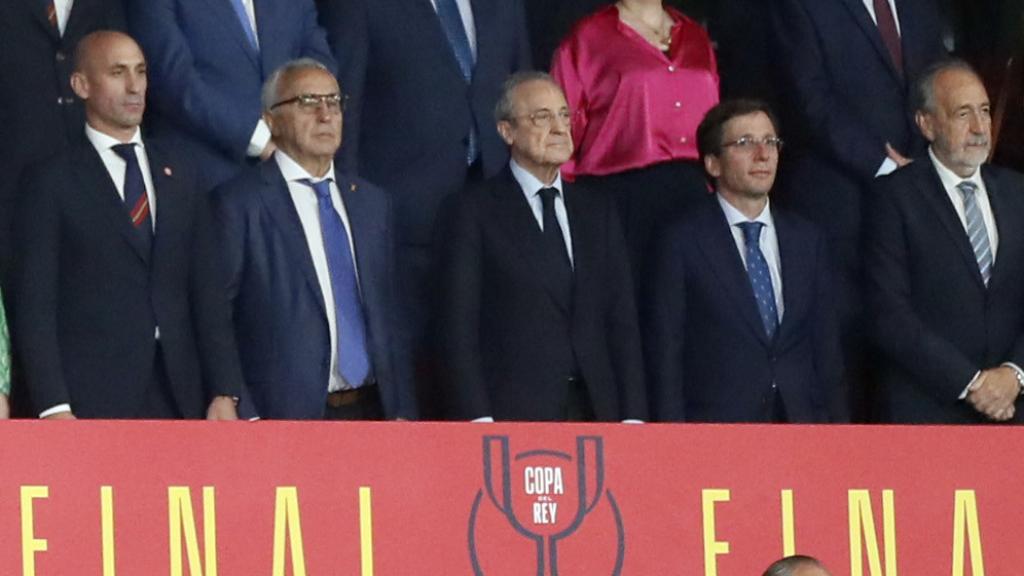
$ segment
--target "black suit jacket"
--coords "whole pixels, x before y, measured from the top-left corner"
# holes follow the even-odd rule
[[[26,176],[15,232],[20,248],[16,266],[13,335],[21,353],[25,382],[35,412],[68,402],[77,416],[111,418],[146,416],[141,411],[148,383],[152,382],[157,344],[154,335],[159,326],[161,348],[173,398],[181,414],[189,419],[203,416],[208,401],[215,395],[237,396],[241,389],[241,372],[232,354],[228,310],[217,286],[206,205],[187,166],[153,142],[145,143],[156,195],[156,230],[150,254],[143,250],[120,196],[94,147],[86,140],[36,166]]]
[[[338,63],[341,89],[351,96],[345,114],[345,139],[339,154],[342,167],[388,189],[394,198],[399,243],[429,244],[437,210],[445,196],[459,191],[465,185],[468,136],[474,124],[479,134],[480,158],[485,175],[497,174],[508,161],[507,147],[497,134],[493,114],[504,81],[512,72],[530,68],[530,58],[521,0],[471,0],[476,31],[477,55],[471,83],[466,83],[430,0],[326,0],[320,17]]]
[[[662,421],[699,421],[748,422],[765,421],[771,414],[776,386],[790,422],[844,421],[848,418],[842,391],[838,327],[832,294],[829,254],[822,236],[813,225],[776,207],[771,208],[778,238],[784,307],[783,318],[772,340],[765,333],[749,279],[724,214],[715,196],[702,206],[665,229],[659,242],[652,274],[652,293],[645,303],[645,343],[648,354],[655,419]]]
[[[241,413],[269,418],[305,419],[323,418],[330,373],[330,336],[324,300],[301,222],[276,161],[270,160],[218,188],[212,195],[228,280],[228,292],[233,305],[235,333],[247,385]],[[415,418],[416,412],[411,384],[398,378],[394,369],[394,358],[402,356],[392,330],[396,322],[393,231],[389,198],[379,188],[336,172],[337,182],[348,214],[367,329],[371,365],[380,390],[386,417]]]
[[[75,0],[63,36],[51,27],[47,21],[45,0],[6,0],[0,3],[0,87],[0,123],[4,134],[0,141],[0,191],[0,281],[8,280],[14,249],[11,233],[19,179],[24,169],[32,162],[51,155],[69,143],[83,138],[84,115],[81,104],[70,87],[74,50],[79,40],[88,33],[100,29],[123,29],[125,24],[122,0]]]
[[[984,285],[966,232],[930,160],[923,159],[879,181],[873,199],[866,242],[867,297],[874,339],[884,356],[880,377],[880,417],[889,422],[978,423],[985,418],[959,397],[977,371],[993,367],[1005,362],[1024,363],[1024,179],[1017,173],[986,165],[981,168],[1000,239],[988,287]],[[1014,421],[1023,420],[1019,409]]]
[[[565,302],[542,264],[542,233],[511,170],[452,197],[446,204],[439,227],[439,253],[436,339],[450,418],[467,419],[490,416],[500,420],[561,420],[566,416],[567,378],[578,368],[589,393],[597,420],[608,421],[646,417],[646,399],[636,314],[625,242],[611,203],[604,196],[567,183],[563,185],[574,257],[574,289],[570,302]]]

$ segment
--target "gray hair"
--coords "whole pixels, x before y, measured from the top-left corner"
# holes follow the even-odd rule
[[[765,570],[762,576],[791,576],[798,567],[805,566],[811,566],[820,568],[825,571],[824,566],[814,557],[802,555],[794,555],[786,557],[775,562]]]
[[[302,70],[321,70],[333,75],[325,65],[315,59],[306,57],[289,61],[277,68],[264,83],[261,92],[261,103],[263,112],[268,112],[272,106],[276,103],[279,97],[278,91],[280,82],[283,77]]]
[[[912,108],[914,112],[935,112],[935,80],[941,74],[948,71],[961,71],[966,72],[980,79],[979,75],[969,63],[959,58],[948,58],[935,63],[927,68],[915,81],[912,93]]]
[[[528,82],[541,81],[547,82],[557,87],[561,90],[561,86],[546,72],[529,70],[516,72],[507,78],[503,85],[501,95],[495,107],[494,113],[496,121],[510,121],[514,116],[514,104],[512,100],[512,96],[515,90],[520,86]]]

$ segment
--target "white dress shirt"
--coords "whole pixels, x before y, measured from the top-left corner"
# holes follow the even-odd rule
[[[779,322],[781,323],[784,312],[784,306],[783,291],[777,232],[770,209],[770,200],[765,206],[761,213],[755,219],[751,220],[728,202],[721,194],[716,194],[725,215],[736,246],[744,266],[747,267],[746,256],[746,242],[739,224],[749,222],[759,222],[765,225],[760,230],[759,246],[769,268]]]
[[[260,118],[250,138],[249,144],[247,148],[247,156],[256,157],[260,156],[270,140],[272,136],[268,127],[264,120]],[[256,44],[257,49],[259,49],[259,36],[255,11],[253,0],[241,0],[250,24]]]
[[[570,227],[566,210],[561,175],[557,174],[555,180],[550,186],[546,185],[526,170],[517,164],[514,160],[510,160],[510,165],[513,176],[519,185],[539,227],[543,232],[543,204],[539,193],[541,189],[550,187],[558,190],[559,194],[555,196],[554,203],[555,216],[561,229],[567,252],[571,263],[574,263]]]
[[[472,10],[470,0],[456,0],[459,11],[474,59],[474,61],[477,55],[477,46],[474,16]],[[430,0],[435,12],[437,11],[437,0]]]
[[[989,239],[994,268],[998,252],[999,236],[986,187],[980,173],[980,168],[967,178],[962,178],[941,163],[929,146],[928,155],[938,174],[946,193],[954,207],[966,234],[967,230],[966,216],[963,196],[957,188],[958,184],[964,181],[971,181],[977,188],[975,194],[976,202],[983,219]]]
[[[65,32],[69,18],[74,2],[74,0],[53,0],[58,27],[60,35],[63,36]]]
[[[315,178],[285,153],[279,150],[274,153],[274,158],[287,184],[290,196],[297,211],[323,296],[330,336],[330,374],[327,391],[332,392],[353,387],[341,376],[338,364],[338,333],[336,321],[334,298],[320,224],[318,199],[313,188],[300,182],[303,178],[316,182],[326,179],[332,181],[330,186],[333,207],[344,223],[353,257],[353,263],[358,281],[358,272],[355,259],[355,252],[350,223],[335,177],[333,163],[323,178]]]

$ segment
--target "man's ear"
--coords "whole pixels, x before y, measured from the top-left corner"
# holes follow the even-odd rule
[[[704,165],[706,173],[713,179],[721,177],[721,164],[718,156],[711,154],[704,155]]]
[[[272,113],[269,111],[264,111],[262,114],[262,119],[263,119],[272,135],[274,134],[274,122]]]
[[[497,123],[497,129],[501,137],[506,144],[506,145],[510,146],[514,143],[513,129],[510,121],[506,120],[502,120]]]
[[[933,120],[931,114],[923,111],[917,111],[914,116],[915,122],[920,131],[929,142],[934,141],[935,134]]]
[[[70,80],[70,85],[77,96],[82,100],[87,100],[89,93],[89,85],[88,80],[82,72],[77,71],[72,73]]]

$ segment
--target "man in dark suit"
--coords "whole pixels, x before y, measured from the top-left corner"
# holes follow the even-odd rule
[[[145,105],[146,61],[134,40],[118,32],[94,32],[80,42],[71,81],[76,95],[85,103],[85,140],[36,166],[26,175],[16,227],[19,252],[16,268],[13,333],[22,355],[25,382],[33,408],[42,416],[106,418],[198,418],[235,418],[234,400],[241,388],[241,372],[231,346],[228,309],[218,289],[205,205],[187,164],[180,163],[167,149],[141,137],[139,128]]]
[[[416,414],[412,390],[395,374],[393,356],[399,355],[392,329],[395,314],[392,221],[388,197],[378,188],[334,170],[333,158],[341,142],[343,97],[334,76],[322,65],[308,58],[287,63],[270,77],[263,92],[264,117],[278,146],[273,158],[215,190],[213,199],[220,229],[239,352],[246,378],[248,399],[243,397],[243,415],[295,419],[352,419],[413,418]]]
[[[70,82],[75,46],[83,36],[98,29],[124,29],[122,0],[12,0],[0,3],[0,87],[0,122],[4,136],[0,141],[0,199],[0,284],[8,289],[14,250],[11,234],[19,180],[26,165],[57,152],[69,143],[82,139],[84,118],[81,103],[71,90]]]
[[[343,167],[385,188],[394,197],[400,281],[400,301],[405,319],[403,333],[409,347],[424,352],[429,304],[432,226],[443,198],[462,189],[468,180],[494,175],[507,164],[507,150],[496,131],[491,116],[504,80],[513,72],[531,67],[522,0],[325,0],[321,18],[339,64],[339,81],[351,97],[346,114],[346,137],[339,156]],[[420,376],[429,375],[429,362],[420,362]],[[423,398],[429,411],[432,396]]]
[[[508,82],[496,111],[498,131],[511,149],[512,160],[504,172],[449,199],[439,225],[439,255],[436,341],[448,416],[457,419],[540,420],[614,420],[646,418],[646,401],[638,329],[626,246],[612,206],[605,197],[561,181],[559,168],[572,155],[568,106],[561,90],[546,73],[517,73]]]
[[[867,298],[874,340],[884,356],[880,377],[881,418],[888,422],[978,423],[990,420],[1023,420],[1016,407],[1024,377],[1020,367],[1024,365],[1024,181],[1019,174],[984,164],[991,145],[990,103],[979,77],[964,62],[954,61],[936,66],[918,81],[916,123],[930,144],[928,156],[879,181],[871,202],[866,237]]]
[[[311,57],[333,69],[334,65],[323,30],[317,25],[313,0],[128,0],[129,28],[142,46],[150,63],[151,96],[153,111],[147,122],[153,134],[170,140],[195,156],[196,165],[202,167],[201,185],[208,190],[236,175],[247,162],[269,158],[275,148],[269,130],[261,120],[260,91],[264,81],[273,71],[286,62],[301,57]]]
[[[698,150],[717,192],[706,204],[664,229],[652,272],[652,294],[645,304],[646,344],[654,398],[652,404],[657,421],[782,422],[825,422],[846,420],[845,400],[841,387],[841,359],[830,272],[830,256],[821,233],[810,223],[770,205],[768,196],[774,182],[781,144],[772,113],[764,102],[732,99],[710,110],[698,129]]]
[[[886,174],[924,152],[924,142],[916,132],[908,102],[909,86],[924,68],[944,56],[942,25],[934,0],[779,0],[774,3],[774,37],[779,49],[773,60],[779,62],[778,103],[789,115],[782,120],[789,129],[791,149],[781,168],[777,200],[808,218],[825,232],[837,266],[835,299],[838,303],[854,412],[857,419],[867,417],[863,390],[870,378],[865,371],[861,255],[862,204],[876,175]]]

